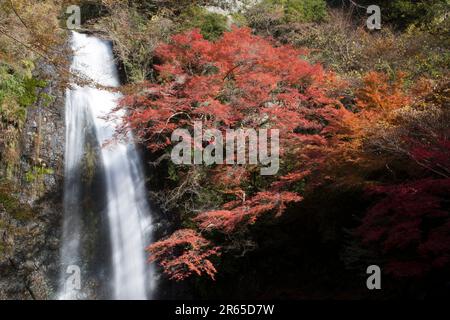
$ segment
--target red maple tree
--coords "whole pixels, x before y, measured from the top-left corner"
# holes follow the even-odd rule
[[[158,261],[165,271],[171,277],[169,279],[182,280],[188,277],[193,273],[199,275],[205,273],[214,279],[214,276],[217,271],[212,263],[208,258],[211,256],[218,255],[218,247],[212,247],[211,243],[195,231],[191,229],[182,229],[177,231],[167,238],[152,245],[147,248],[150,254],[149,262]]]
[[[244,165],[240,166],[218,165],[207,169],[209,175],[213,176],[222,193],[231,195],[235,199],[224,204],[221,209],[201,213],[193,219],[203,233],[213,230],[229,233],[240,227],[256,222],[261,214],[272,212],[278,217],[290,202],[297,202],[302,199],[300,195],[284,190],[289,186],[305,179],[321,162],[324,156],[323,148],[333,137],[333,131],[339,122],[342,111],[340,106],[327,90],[328,84],[334,81],[333,75],[325,73],[320,65],[312,65],[300,57],[307,53],[288,45],[276,46],[269,40],[253,35],[249,28],[234,28],[217,41],[211,42],[204,39],[198,30],[175,35],[170,43],[161,45],[156,51],[156,59],[161,62],[154,67],[159,75],[157,83],[145,83],[139,93],[125,96],[118,107],[127,111],[122,131],[132,130],[150,150],[169,153],[172,147],[170,137],[174,129],[185,128],[191,132],[195,121],[201,121],[203,130],[214,128],[224,132],[228,129],[250,128],[257,129],[278,129],[280,140],[280,176],[263,178],[268,181],[249,191],[242,186],[251,182],[249,178],[258,169],[258,165]],[[191,233],[182,232],[149,247],[152,261],[157,261],[176,279],[181,279],[195,271],[205,272],[211,276],[215,271],[209,267],[205,268],[200,260],[193,256],[199,252],[195,249],[192,254],[175,257],[171,254],[172,262],[166,261],[167,251],[175,242],[184,241],[190,243]],[[181,261],[187,266],[184,274],[178,269]],[[283,162],[283,158],[292,160]]]

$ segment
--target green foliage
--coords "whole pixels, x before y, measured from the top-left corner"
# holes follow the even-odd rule
[[[23,79],[24,94],[23,95],[19,97],[19,102],[21,106],[26,107],[30,106],[34,103],[35,103],[38,97],[38,95],[36,91],[37,88],[43,88],[47,85],[46,81],[38,79],[37,79],[33,77],[29,78],[27,77]]]
[[[18,76],[11,72],[6,67],[2,66],[0,69],[0,115],[3,121],[18,122],[23,122],[25,119],[25,108],[19,104],[17,100],[23,100],[21,98],[26,95],[24,86],[22,80]]]
[[[35,181],[40,179],[41,178],[45,175],[50,175],[54,173],[54,172],[51,168],[47,168],[43,166],[34,166],[31,171],[28,171],[25,176],[26,181],[29,183],[35,182]]]
[[[172,163],[174,162],[169,162],[168,167],[168,179],[174,182],[178,182],[179,181],[179,177],[178,172],[176,166]]]
[[[153,74],[153,51],[159,42],[167,40],[173,29],[173,24],[171,20],[167,18],[165,13],[154,13],[144,8],[133,6],[129,6],[124,2],[116,2],[112,1],[108,8],[108,14],[95,22],[94,28],[103,31],[114,44],[114,50],[116,55],[122,64],[124,74],[128,83],[135,83],[147,80],[152,80]]]
[[[248,21],[245,15],[241,13],[234,13],[231,15],[232,21],[232,23],[238,26],[239,27],[243,27],[248,25]]]
[[[9,237],[14,237],[19,236],[25,232],[22,228],[23,223],[25,224],[36,217],[35,213],[29,205],[20,202],[16,194],[16,189],[11,185],[1,180],[0,183],[0,229],[4,237],[0,237],[0,260],[12,253],[13,245],[9,240]]]
[[[201,30],[201,33],[205,39],[210,40],[215,40],[222,36],[223,32],[227,31],[227,18],[223,15],[209,12],[205,9],[201,7],[197,6],[191,6],[185,11],[180,15],[181,21],[181,30],[185,30],[197,28]]]
[[[18,203],[17,199],[8,194],[6,190],[6,192],[1,191],[3,192],[0,192],[0,202],[1,204],[7,212],[11,212],[17,208],[18,204]]]
[[[0,204],[10,216],[17,220],[21,221],[25,221],[33,218],[34,214],[30,207],[21,203],[16,197],[12,195],[12,190],[5,186],[0,186]]]
[[[363,74],[372,70],[388,73],[390,75],[395,75],[398,70],[406,73],[407,81],[425,77],[436,79],[444,77],[450,64],[448,49],[449,41],[442,41],[441,36],[417,28],[413,28],[401,33],[393,31],[389,26],[384,26],[380,32],[370,32],[363,27],[356,26],[350,15],[342,11],[332,10],[329,14],[329,19],[326,23],[314,24],[288,24],[284,26],[271,27],[272,35],[282,42],[291,43],[298,47],[312,49],[307,58],[310,62],[323,64],[327,68],[346,76],[359,78]],[[266,29],[262,26],[256,30],[264,34]]]
[[[260,3],[250,8],[244,12],[245,17],[248,25],[261,35],[274,37],[280,40],[284,43],[292,42],[292,35],[309,31],[298,28],[307,28],[308,26],[332,20],[333,16],[330,19],[325,0],[309,0],[305,1],[297,0],[265,0]]]
[[[102,16],[106,13],[105,7],[100,3],[93,2],[89,1],[83,1],[80,6],[81,12],[81,17],[82,21],[81,22],[82,24],[87,23],[91,20],[97,19],[98,18]],[[61,19],[62,21],[60,22],[65,23],[66,19]],[[64,10],[64,14],[68,17],[67,13]]]
[[[285,22],[318,22],[326,20],[327,12],[326,1],[322,0],[264,0],[262,5],[268,7],[269,9],[276,10],[276,8],[281,8],[284,14],[284,18]]]
[[[34,65],[30,60],[22,61],[22,68],[14,68],[6,64],[0,62],[0,159],[0,168],[5,177],[10,178],[14,176],[20,154],[19,144],[22,126],[25,124],[27,108],[35,103],[40,96],[43,100],[44,104],[51,101],[51,97],[47,94],[40,94],[37,89],[42,88],[46,86],[46,82],[32,76]]]
[[[0,64],[0,115],[3,121],[11,122],[20,124],[25,120],[26,112],[26,108],[35,103],[38,97],[37,88],[44,88],[47,82],[32,77],[31,72],[33,64],[28,62],[24,62],[25,70],[21,73],[10,68],[9,66]]]
[[[387,18],[394,23],[399,23],[401,27],[406,27],[412,25],[428,28],[433,28],[439,24],[445,13],[449,11],[450,1],[446,0],[422,0],[418,1],[396,0],[394,1],[390,1],[387,11]]]

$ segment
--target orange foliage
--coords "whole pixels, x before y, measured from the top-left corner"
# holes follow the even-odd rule
[[[395,111],[410,104],[413,101],[403,88],[404,73],[398,73],[395,80],[391,82],[386,74],[373,71],[368,73],[363,80],[363,86],[356,91],[356,104],[357,112],[352,112],[348,111],[343,113],[343,127],[340,145],[335,148],[334,153],[343,155],[344,159],[349,160],[355,157],[355,153],[359,153],[365,140],[376,125],[386,126],[390,126],[395,119]]]
[[[411,99],[406,95],[405,95],[402,87],[403,85],[404,73],[398,73],[394,82],[390,84],[387,75],[377,72],[369,72],[364,78],[364,87],[357,92],[357,105],[365,111],[388,112],[399,108],[409,103]]]

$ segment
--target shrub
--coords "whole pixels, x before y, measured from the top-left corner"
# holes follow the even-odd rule
[[[212,263],[208,258],[219,255],[219,247],[212,247],[211,243],[196,232],[190,229],[182,229],[177,231],[169,237],[163,240],[153,244],[146,249],[150,254],[150,261],[155,262],[159,262],[164,269],[164,272],[170,276],[170,279],[178,280],[182,280],[193,274],[199,275],[206,274],[213,279],[217,271]]]
[[[0,59],[10,64],[18,67],[15,63],[24,60],[32,60],[38,57],[45,57],[45,59],[55,65],[64,66],[65,57],[61,52],[61,47],[64,41],[64,37],[63,32],[59,25],[58,17],[63,3],[59,0],[40,1],[38,0],[31,0],[29,1],[4,1],[0,2]],[[12,10],[11,4],[14,4],[14,10]]]
[[[30,69],[24,70],[23,74],[14,70],[9,65],[1,65],[0,61],[0,116],[2,121],[12,123],[19,126],[25,121],[26,112],[26,108],[32,105],[36,101],[38,97],[36,89],[45,87],[46,82],[32,77]]]
[[[287,22],[319,22],[325,20],[326,16],[327,16],[326,3],[324,0],[266,0],[266,3],[277,6],[281,5],[283,9],[285,14],[285,18]]]
[[[113,41],[115,53],[122,63],[124,68],[124,72],[128,82],[133,83],[143,81],[152,77],[153,52],[160,41],[167,39],[173,30],[173,22],[162,13],[157,13],[152,16],[134,6],[129,6],[122,3],[114,3],[107,6],[109,14],[96,22],[94,28],[102,30]]]
[[[201,33],[205,39],[210,40],[215,40],[222,36],[223,32],[227,30],[227,17],[221,14],[209,12],[205,9],[199,6],[191,6],[185,11],[180,15],[181,23],[180,31],[197,28],[201,30]]]
[[[26,120],[27,108],[37,101],[38,97],[38,88],[44,88],[47,82],[36,78],[31,75],[31,71],[34,66],[29,62],[23,62],[23,70],[15,70],[10,66],[0,62],[0,164],[5,175],[8,179],[12,176],[19,163],[20,152],[19,147],[21,130]],[[41,97],[48,97],[42,93]]]
[[[263,0],[261,3],[248,10],[247,15],[253,27],[263,24],[273,24],[274,22],[277,24],[294,23],[317,22],[324,21],[327,16],[327,11],[326,2],[323,0]]]
[[[365,168],[366,176],[364,180],[371,200],[375,201],[362,219],[355,233],[358,239],[361,253],[371,252],[371,259],[384,264],[386,273],[397,278],[421,278],[437,271],[446,274],[450,265],[449,255],[450,223],[449,207],[447,199],[450,188],[450,139],[448,125],[450,117],[448,106],[449,95],[447,81],[433,88],[428,81],[420,81],[411,92],[415,96],[409,96],[409,92],[402,88],[400,76],[395,82],[389,82],[387,76],[376,73],[371,73],[365,77],[364,87],[357,92],[357,104],[361,111],[353,115],[353,133],[352,141],[363,140],[356,148],[357,155],[352,162],[354,168]],[[381,160],[384,168],[369,166],[377,160]]]
[[[441,28],[446,24],[448,29],[448,19],[445,19],[445,15],[448,14],[448,9],[450,4],[448,0],[417,0],[413,1],[409,0],[362,0],[357,2],[366,5],[376,4],[381,6],[383,15],[385,21],[392,24],[401,29],[405,29],[409,27],[414,26],[430,30],[437,30]]]
[[[313,62],[318,62],[332,70],[350,77],[359,77],[365,73],[374,70],[387,73],[392,77],[400,70],[406,73],[407,80],[415,80],[422,77],[441,78],[446,76],[450,62],[450,56],[448,48],[449,42],[442,40],[440,35],[436,35],[417,29],[412,29],[402,33],[398,33],[388,26],[383,27],[380,32],[369,32],[363,24],[357,24],[351,15],[341,10],[330,10],[329,17],[326,23],[290,24],[281,24],[278,12],[271,12],[268,19],[257,20],[258,14],[249,16],[250,25],[260,34],[273,36],[282,43],[291,43],[298,47],[305,47],[312,50],[309,59]]]
[[[173,36],[171,43],[161,45],[156,51],[160,64],[155,67],[159,75],[158,83],[146,83],[141,90],[123,98],[119,107],[127,110],[123,128],[119,129],[119,133],[130,130],[153,152],[170,154],[174,146],[169,139],[176,128],[193,129],[194,121],[201,121],[204,130],[215,129],[222,133],[229,129],[245,128],[264,129],[278,129],[280,133],[280,154],[295,161],[282,161],[279,175],[260,177],[261,165],[221,165],[199,166],[179,166],[176,176],[171,172],[175,195],[169,192],[170,200],[185,204],[197,199],[215,199],[210,207],[194,206],[190,216],[194,226],[206,233],[245,234],[248,225],[254,224],[266,215],[280,216],[290,204],[302,201],[302,196],[289,190],[302,190],[296,187],[322,162],[325,155],[323,149],[333,140],[341,112],[336,101],[329,94],[329,85],[334,79],[318,65],[312,65],[299,57],[306,52],[287,46],[274,47],[270,41],[252,34],[249,28],[235,28],[214,42],[205,40],[198,29]],[[229,248],[239,247],[241,243],[231,243],[224,247]],[[211,188],[209,195],[202,189],[206,184]],[[205,142],[210,148],[215,145],[214,141]],[[179,194],[184,196],[185,201],[180,200]],[[157,241],[153,248],[160,246]],[[169,261],[177,261],[177,256]]]

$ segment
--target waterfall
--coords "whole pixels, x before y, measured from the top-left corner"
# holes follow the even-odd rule
[[[95,269],[88,266],[82,250],[86,237],[83,233],[86,213],[82,205],[82,187],[83,159],[86,153],[87,133],[91,127],[97,144],[100,148],[98,157],[102,171],[105,196],[104,225],[109,235],[109,251],[101,255],[109,258],[110,275],[102,278],[106,283],[100,285],[110,288],[107,299],[148,299],[152,297],[153,273],[146,261],[145,248],[151,240],[152,225],[149,205],[146,199],[144,175],[137,150],[132,142],[120,141],[104,145],[111,140],[120,120],[104,119],[115,107],[121,94],[98,88],[95,84],[110,87],[119,87],[119,79],[110,43],[92,36],[73,32],[71,43],[74,54],[71,69],[73,73],[92,80],[92,85],[80,85],[73,83],[66,93],[66,131],[64,216],[61,252],[61,269],[59,299],[80,299],[91,298],[85,288],[86,284],[84,268]],[[77,287],[76,272],[80,268],[81,288]],[[126,141],[133,141],[131,133]]]

